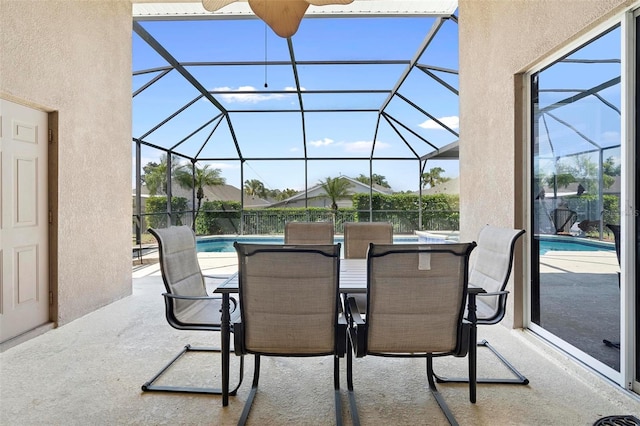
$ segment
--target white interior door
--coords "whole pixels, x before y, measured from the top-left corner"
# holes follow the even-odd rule
[[[47,114],[0,98],[0,195],[0,330],[0,343],[49,322],[48,225],[48,202],[47,179],[48,157],[48,125]]]

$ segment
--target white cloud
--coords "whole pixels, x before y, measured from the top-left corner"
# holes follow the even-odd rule
[[[318,147],[334,145],[335,142],[331,139],[327,138],[323,138],[325,139],[314,141],[310,141],[309,143],[311,146]]]
[[[341,147],[346,152],[357,153],[366,152],[370,152],[372,147],[372,141],[339,142],[337,142],[329,138],[325,138],[323,139],[309,142],[309,145],[319,148],[324,147]],[[378,141],[376,144],[376,149],[386,149],[390,145],[383,142]]]
[[[293,147],[288,151],[293,152],[297,152],[301,150],[297,147]]]
[[[459,116],[446,116],[438,118],[438,120],[447,126],[452,129],[459,129]],[[444,130],[444,128],[439,125],[436,121],[430,119],[418,125],[421,127],[427,129]]]
[[[256,88],[252,86],[241,86],[236,89],[234,89],[227,87],[218,87],[213,89],[214,95],[216,91],[234,91],[255,92],[255,94],[251,93],[240,93],[236,94],[228,93],[218,95],[220,98],[229,103],[247,103],[254,104],[270,100],[275,100],[284,99],[289,97],[292,95],[274,94],[265,94],[258,92]],[[284,90],[295,90],[295,88],[287,88]]]
[[[349,142],[345,143],[345,152],[370,152],[373,145],[373,141],[358,141],[354,142]],[[375,143],[376,149],[384,149],[390,146],[389,144],[379,141]]]
[[[607,142],[614,143],[620,143],[621,139],[621,136],[619,132],[615,131],[607,131],[602,133],[602,139]]]

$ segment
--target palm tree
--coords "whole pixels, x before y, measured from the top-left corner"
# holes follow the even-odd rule
[[[262,198],[266,197],[266,190],[264,184],[260,180],[254,179],[246,180],[244,184],[244,192],[248,195],[252,196],[256,196]]]
[[[434,167],[429,170],[429,172],[423,173],[421,177],[422,183],[422,188],[429,186],[429,188],[432,188],[438,184],[446,182],[450,180],[450,178],[440,176],[445,170],[439,167]]]
[[[149,191],[149,194],[153,196],[160,192],[166,194],[167,192],[167,154],[161,155],[159,164],[153,163],[148,163],[144,168],[145,173],[143,179]],[[181,167],[178,158],[172,155],[171,160],[171,168],[172,174]]]
[[[175,173],[175,178],[177,183],[184,188],[192,189],[196,189],[197,206],[194,217],[193,226],[194,227],[204,196],[203,186],[224,185],[226,182],[225,178],[220,176],[222,170],[218,169],[209,169],[210,164],[206,164],[201,168],[197,166],[193,167],[187,164],[178,168]]]
[[[363,183],[367,185],[371,185],[370,184],[373,179],[373,183],[386,188],[390,188],[390,184],[386,181],[386,177],[384,175],[374,174],[376,173],[372,174],[372,179],[368,176],[361,174],[357,177],[354,179],[356,180]]]
[[[320,181],[321,187],[325,190],[326,195],[331,201],[331,209],[333,210],[334,218],[337,213],[338,208],[337,201],[341,199],[345,199],[350,197],[351,195],[349,192],[350,186],[351,186],[349,181],[341,177],[334,178],[328,177],[323,181]]]

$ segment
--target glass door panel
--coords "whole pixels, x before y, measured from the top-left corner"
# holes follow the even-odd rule
[[[621,66],[620,27],[614,27],[561,59],[532,75],[532,197],[531,201],[532,223],[532,283],[531,304],[532,322],[554,337],[573,352],[580,352],[584,360],[595,367],[620,371],[620,352],[617,346],[620,340],[620,263],[616,245],[620,222],[621,160]]]
[[[635,153],[635,188],[635,223],[636,229],[635,248],[635,266],[634,270],[635,276],[635,361],[635,384],[634,388],[636,392],[640,393],[640,271],[640,240],[640,140],[640,37],[640,11],[636,11],[635,26],[635,83]]]

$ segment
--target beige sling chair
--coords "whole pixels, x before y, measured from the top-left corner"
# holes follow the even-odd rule
[[[427,381],[430,390],[450,424],[457,424],[454,416],[436,387],[433,372],[433,358],[447,356],[468,357],[470,375],[469,396],[473,404],[476,400],[475,365],[476,361],[475,324],[463,318],[468,294],[467,280],[469,256],[476,243],[459,244],[406,244],[386,245],[370,244],[368,251],[367,268],[367,306],[365,319],[361,315],[362,310],[353,296],[347,299],[347,317],[349,321],[349,342],[357,358],[372,355],[386,357],[426,358]],[[352,352],[348,347],[347,356],[347,380],[351,411],[357,413],[353,379]],[[475,288],[469,295],[469,313],[474,311],[475,292],[481,291]]]
[[[516,242],[526,232],[523,230],[498,227],[487,225],[480,230],[477,242],[477,247],[472,255],[471,266],[469,274],[469,287],[483,288],[486,292],[477,295],[477,325],[491,325],[499,323],[505,317],[507,297],[509,292],[505,290],[512,270]],[[529,383],[528,379],[524,376],[501,354],[485,340],[481,340],[477,345],[486,347],[491,350],[510,371],[516,377],[510,378],[478,378],[477,383],[510,384],[518,384],[525,385]],[[467,382],[468,378],[448,378],[436,374],[437,382]]]
[[[198,262],[195,235],[189,226],[173,226],[165,229],[149,229],[150,233],[157,239],[159,247],[159,257],[161,272],[166,291],[164,295],[166,319],[171,326],[179,330],[221,331],[221,298],[209,296],[206,289],[205,281]],[[220,349],[211,347],[194,347],[188,344],[181,351],[150,380],[141,386],[143,391],[178,392],[206,394],[222,394],[221,388],[174,386],[159,385],[154,384],[175,362],[188,352],[220,352]],[[228,393],[234,396],[242,381],[243,375],[244,359],[241,358],[238,385]],[[231,314],[232,319],[239,318],[239,312],[234,303]]]
[[[345,259],[365,259],[367,256],[367,252],[370,243],[381,244],[393,244],[393,224],[385,222],[348,222],[344,224],[344,255]],[[345,297],[353,297],[356,299],[358,306],[363,309],[362,314],[366,308],[366,299],[365,295],[359,294],[349,294]]]
[[[262,356],[285,357],[308,357],[333,356],[334,393],[336,424],[342,425],[342,410],[340,392],[339,358],[344,356],[346,349],[346,321],[339,311],[340,300],[339,296],[340,244],[330,245],[291,245],[245,244],[235,242],[235,247],[238,255],[239,269],[238,278],[241,319],[234,324],[235,351],[237,355],[254,354],[255,359],[253,383],[238,424],[243,426],[248,419],[258,387],[260,372],[260,360]]]
[[[285,225],[284,244],[334,244],[334,230],[333,223],[329,222],[287,222]]]

